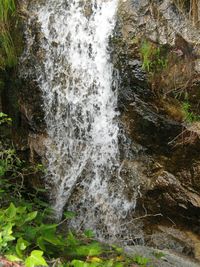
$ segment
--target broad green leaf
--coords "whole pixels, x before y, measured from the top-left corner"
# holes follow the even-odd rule
[[[65,244],[65,242],[58,238],[56,234],[53,232],[49,230],[47,231],[46,232],[42,234],[42,238],[46,241],[54,245],[59,246],[64,246]]]
[[[31,221],[35,219],[38,213],[37,211],[33,211],[35,212],[28,213],[26,218],[25,221],[26,222],[27,222]]]
[[[2,112],[0,112],[0,118],[7,117],[8,115]]]
[[[21,206],[17,208],[17,213],[23,214],[24,212],[25,214],[26,208],[27,207],[21,207]]]
[[[30,244],[30,243],[22,238],[19,238],[17,241],[16,248],[16,252],[18,256],[22,258],[23,256],[23,252]]]
[[[42,251],[46,251],[46,248],[45,243],[43,237],[39,237],[38,239],[37,237],[37,244]]]
[[[37,250],[33,250],[35,251],[32,251],[30,256],[25,260],[25,266],[28,267],[44,266],[48,266],[48,265],[45,260],[43,256],[43,251]]]
[[[36,235],[38,231],[38,228],[33,226],[28,226],[24,227],[24,233],[27,239],[28,236],[28,239],[32,239],[31,240],[35,239]]]
[[[9,219],[13,219],[16,215],[17,209],[12,202],[9,207],[7,209],[5,213],[6,215]]]
[[[2,232],[3,236],[8,236],[12,234],[13,232],[12,227],[13,229],[13,224],[10,222],[4,226],[3,227]]]
[[[93,244],[78,246],[75,250],[78,256],[97,256],[102,253],[102,249],[100,245],[97,243],[93,243]]]
[[[42,224],[39,228],[40,231],[42,232],[46,232],[48,230],[52,229],[54,230],[51,230],[55,232],[58,225],[59,224]]]
[[[21,259],[15,255],[6,255],[6,257],[9,261],[14,262],[19,262],[23,260]]]
[[[7,242],[15,240],[15,237],[11,235],[6,235],[8,236],[4,236],[4,241]]]

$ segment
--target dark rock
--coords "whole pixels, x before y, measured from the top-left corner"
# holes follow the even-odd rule
[[[200,36],[199,29],[187,19],[187,15],[182,12],[174,1],[128,1],[119,2],[118,23],[116,29],[116,35],[114,39],[114,63],[119,72],[121,79],[119,93],[119,108],[121,112],[121,124],[127,139],[122,138],[122,143],[128,139],[130,150],[122,155],[128,155],[128,160],[121,175],[129,177],[124,180],[128,183],[129,195],[136,191],[138,195],[135,217],[144,217],[146,238],[154,232],[153,227],[161,221],[170,222],[179,225],[185,225],[184,233],[195,230],[197,240],[200,232],[199,224],[200,220],[200,170],[199,166],[200,158],[199,123],[186,123],[181,101],[185,101],[184,97],[177,98],[177,92],[187,93],[191,109],[196,114],[200,114],[196,102],[198,98],[200,76],[198,54],[200,49],[198,40]],[[149,73],[144,70],[140,49],[142,40],[147,40],[153,47],[164,48],[168,64],[166,68]],[[162,248],[167,247],[185,254],[199,258],[194,247],[190,246],[187,238],[175,241],[173,234],[168,234],[163,245],[162,240],[152,245]],[[123,143],[121,150],[128,148]],[[161,236],[166,235],[161,231]],[[141,147],[140,151],[135,147]],[[174,266],[184,266],[179,264]],[[131,178],[135,181],[130,182]]]

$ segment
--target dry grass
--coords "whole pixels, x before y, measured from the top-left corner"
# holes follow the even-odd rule
[[[173,0],[174,3],[181,12],[192,22],[194,26],[198,26],[199,22],[199,15],[200,5],[199,0]]]
[[[185,126],[185,129],[177,136],[171,141],[168,143],[171,144],[175,147],[182,145],[191,145],[196,143],[198,139],[199,141],[200,139],[200,122],[194,122],[190,124]]]

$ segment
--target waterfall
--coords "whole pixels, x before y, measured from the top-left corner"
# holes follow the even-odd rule
[[[35,66],[37,74],[37,81],[43,94],[44,107],[48,138],[46,145],[47,170],[46,183],[49,190],[53,208],[57,218],[61,217],[64,208],[76,211],[77,215],[71,223],[73,227],[77,228],[81,226],[92,229],[100,236],[117,236],[121,230],[120,225],[121,219],[125,218],[129,210],[134,208],[135,202],[127,200],[124,192],[125,188],[124,182],[120,175],[120,160],[118,144],[118,137],[119,133],[117,103],[118,93],[109,51],[109,42],[115,26],[117,6],[117,0],[47,0],[39,4],[34,3],[35,7],[33,14],[34,19],[36,18],[40,28],[40,44],[42,63]]]

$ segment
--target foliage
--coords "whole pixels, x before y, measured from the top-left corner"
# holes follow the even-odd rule
[[[98,242],[94,240],[94,235],[92,231],[88,230],[83,233],[78,235],[69,230],[67,234],[60,231],[60,226],[67,220],[71,219],[75,215],[71,212],[66,212],[63,220],[60,224],[54,223],[50,223],[48,218],[50,218],[52,212],[47,203],[43,202],[42,200],[38,201],[38,197],[33,198],[33,194],[29,194],[29,201],[21,197],[12,199],[17,203],[17,205],[12,202],[7,206],[0,207],[0,254],[4,255],[9,261],[22,263],[27,267],[44,266],[48,266],[53,263],[60,267],[119,267],[132,266],[133,262],[143,266],[148,262],[140,256],[131,257],[125,256],[122,249],[115,246],[109,246]],[[4,185],[1,185],[1,189],[4,189]],[[9,199],[9,194],[6,195]]]
[[[183,110],[185,115],[185,121],[189,123],[195,122],[200,120],[200,116],[199,115],[195,115],[192,111],[190,111],[191,106],[189,102],[188,101],[184,101],[186,102],[183,102],[182,107]]]
[[[147,258],[139,255],[135,255],[133,259],[136,263],[140,265],[145,266],[149,263],[150,259]]]
[[[167,60],[165,56],[164,57],[162,52],[163,52],[160,47],[157,47],[150,42],[145,40],[146,41],[143,41],[141,45],[140,50],[141,57],[143,61],[143,66],[142,64],[143,69],[147,71],[148,73],[152,73],[159,70],[166,68],[167,64]]]
[[[103,248],[103,245],[89,238],[83,234],[77,238],[75,234],[69,231],[67,235],[59,233],[58,228],[59,224],[52,224],[45,223],[49,210],[42,211],[33,211],[34,203],[26,202],[23,200],[21,204],[23,205],[16,207],[12,202],[8,207],[0,209],[0,252],[4,254],[9,260],[19,262],[24,262],[26,267],[43,266],[47,266],[47,262],[44,258],[48,259],[60,256],[63,260],[68,262],[68,266],[80,266],[102,267],[100,266],[109,267],[120,267],[125,266],[116,259],[108,259],[110,258],[105,259],[98,257],[104,253],[108,254],[111,252],[109,248]]]
[[[135,263],[145,267],[148,262],[145,258],[139,256],[131,257],[124,255],[123,251],[120,247],[102,244],[94,239],[94,233],[90,230],[77,234],[70,230],[63,232],[61,228],[62,224],[67,221],[72,219],[76,215],[70,211],[65,211],[63,215],[63,220],[59,223],[52,223],[52,211],[49,206],[39,195],[46,192],[41,188],[36,188],[31,191],[26,188],[24,183],[24,179],[27,174],[44,171],[43,165],[39,164],[35,166],[26,166],[26,163],[18,157],[14,148],[8,148],[0,152],[0,246],[0,255],[7,258],[4,261],[14,262],[26,267],[48,266],[67,267],[127,267]],[[4,124],[10,123],[8,116],[2,113],[1,116]]]
[[[29,211],[30,207],[22,206],[16,207],[12,202],[9,207],[5,209],[5,208],[0,209],[0,252],[6,254],[8,259],[15,261],[21,261],[25,259],[25,266],[30,267],[41,265],[47,266],[46,262],[42,256],[44,252],[37,250],[32,250],[30,254],[25,258],[25,252],[29,246],[33,245],[33,236],[42,230],[40,228],[35,228],[31,222],[37,217],[38,213],[37,211]]]
[[[15,9],[16,9],[14,0],[0,0],[0,69],[4,69],[6,66],[11,67],[16,64],[16,58],[14,45],[10,34],[10,19],[15,13]]]
[[[15,11],[15,1],[13,0],[0,0],[0,21],[5,23],[5,25],[8,21],[9,17],[9,15],[14,13]]]
[[[12,119],[8,117],[8,115],[2,112],[0,112],[0,127],[2,124],[6,124],[10,125],[12,123]]]
[[[20,167],[22,163],[22,162],[17,156],[15,150],[13,149],[9,149],[1,151],[0,152],[0,177],[2,177],[7,173],[5,172],[13,171],[11,172],[16,173],[19,166]]]

